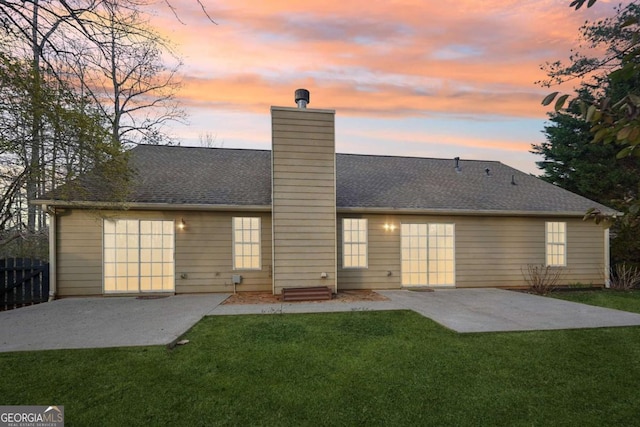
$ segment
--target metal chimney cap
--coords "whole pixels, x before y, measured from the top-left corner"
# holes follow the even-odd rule
[[[295,92],[295,101],[298,106],[298,108],[304,109],[309,102],[310,104],[310,93],[308,90],[304,89],[300,88],[302,89],[297,89]]]

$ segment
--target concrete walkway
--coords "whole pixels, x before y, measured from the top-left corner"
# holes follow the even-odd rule
[[[640,314],[593,306],[513,291],[489,288],[480,289],[438,289],[432,292],[401,290],[375,291],[391,301],[346,303],[335,301],[320,303],[293,303],[242,305],[222,305],[215,308],[209,315],[273,314],[282,313],[309,313],[409,309],[429,318],[446,327],[460,333],[521,331],[634,326],[640,326]]]
[[[423,315],[452,330],[463,333],[480,332],[523,331],[634,326],[640,325],[640,314],[593,306],[513,291],[487,288],[480,289],[445,289],[432,292],[419,292],[403,290],[393,291],[378,291],[394,302]]]
[[[227,298],[229,294],[207,294],[203,295],[182,295],[153,299],[138,299],[134,297],[92,298],[68,298],[3,312],[0,312],[0,352],[32,350],[87,348],[157,345],[168,345],[187,331],[205,315]]]
[[[480,289],[457,289],[420,292],[404,290],[380,291],[389,301],[347,303],[338,301],[323,302],[240,305],[220,305],[229,295],[223,294],[183,295],[154,299],[139,299],[131,297],[98,298],[69,298],[0,313],[0,352],[34,350],[157,345],[169,345],[187,331],[205,315],[224,315],[340,312],[409,309],[421,314],[452,330],[463,333],[476,332],[521,331],[628,326],[640,326],[640,314],[631,313],[542,297],[511,291],[484,288]]]
[[[311,302],[280,303],[272,304],[249,304],[243,305],[239,304],[221,305],[214,308],[209,314],[214,316],[223,315],[271,314],[313,313],[341,312],[366,311],[403,310],[408,308],[403,305],[394,301],[374,301],[352,302],[333,301]]]

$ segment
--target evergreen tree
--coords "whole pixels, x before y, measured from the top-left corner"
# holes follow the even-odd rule
[[[625,210],[628,200],[636,198],[640,179],[640,162],[633,156],[616,161],[616,155],[619,149],[616,145],[593,144],[589,124],[574,114],[560,113],[551,113],[550,118],[543,131],[547,141],[532,146],[531,152],[543,156],[544,160],[536,163],[543,172],[542,179],[583,196],[619,210]]]

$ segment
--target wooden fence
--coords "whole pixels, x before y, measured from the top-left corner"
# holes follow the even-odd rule
[[[34,259],[22,258],[10,258],[6,259],[0,259],[0,311],[7,310],[47,301],[49,292],[49,264],[44,261]]]

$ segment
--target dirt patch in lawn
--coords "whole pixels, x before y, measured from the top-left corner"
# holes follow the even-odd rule
[[[345,290],[333,295],[332,300],[314,301],[299,301],[297,302],[309,303],[346,302],[377,301],[388,301],[389,299],[371,290]],[[268,292],[238,292],[225,300],[222,304],[267,304],[282,303],[281,295],[274,295]],[[296,302],[289,302],[295,304]]]

